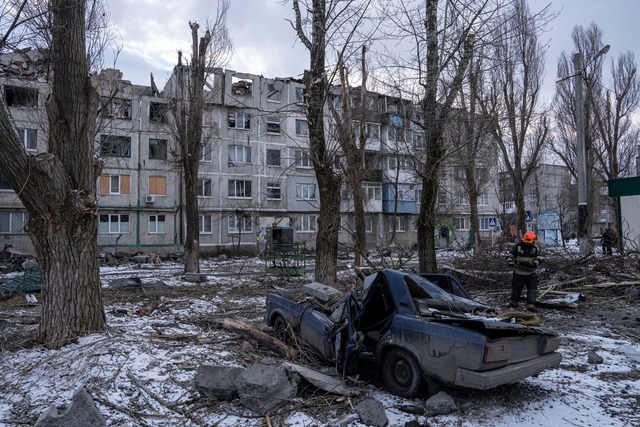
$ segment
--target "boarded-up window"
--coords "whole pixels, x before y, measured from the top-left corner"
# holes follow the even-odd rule
[[[99,180],[99,188],[100,194],[130,194],[130,175],[113,175],[101,174]],[[114,187],[115,183],[119,183],[118,188]]]
[[[149,194],[156,195],[167,195],[167,180],[165,176],[149,176]]]

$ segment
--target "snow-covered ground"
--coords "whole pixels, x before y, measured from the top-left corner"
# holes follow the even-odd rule
[[[183,278],[180,264],[165,261],[161,265],[133,264],[101,268],[109,332],[90,335],[58,350],[49,350],[20,340],[36,328],[39,303],[28,303],[23,294],[0,302],[0,389],[0,426],[33,425],[40,414],[51,405],[68,405],[75,390],[82,386],[89,392],[110,426],[266,426],[266,419],[243,408],[238,401],[220,402],[201,399],[193,387],[194,372],[200,364],[248,366],[274,354],[221,328],[219,323],[226,317],[234,317],[263,329],[264,297],[269,285],[281,279],[265,276],[263,262],[255,258],[203,260],[202,271],[210,279],[204,284],[187,283]],[[352,398],[305,392],[269,419],[274,426],[330,426],[354,412],[354,403],[366,395],[383,402],[390,426],[419,425],[442,426],[640,426],[640,320],[639,302],[619,299],[588,301],[573,310],[543,310],[539,313],[544,325],[558,330],[563,337],[561,366],[516,384],[488,391],[446,390],[455,400],[459,411],[430,418],[403,411],[404,407],[423,404],[424,399],[407,400],[392,395],[374,382],[362,383],[363,396]],[[114,278],[139,277],[144,284],[142,288],[110,289],[109,284]],[[149,316],[137,316],[137,310],[160,296],[166,297],[166,302]],[[287,286],[312,280],[309,274],[301,278],[282,279],[279,284]],[[601,364],[588,363],[590,350],[605,359]],[[342,281],[356,280],[353,271],[346,269],[340,273]],[[352,421],[347,426],[363,426],[360,422]],[[624,328],[618,319],[625,319]]]

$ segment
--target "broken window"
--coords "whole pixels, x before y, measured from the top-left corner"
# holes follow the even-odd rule
[[[129,223],[129,215],[123,214],[99,214],[99,234],[128,234],[130,230]]]
[[[22,141],[26,150],[31,151],[37,151],[37,129],[31,129],[19,128],[18,131]]]
[[[267,130],[268,133],[278,133],[278,135],[281,131],[281,118],[277,116],[267,116],[266,120]]]
[[[282,199],[281,198],[281,187],[280,183],[267,183],[267,193],[266,195],[267,199],[278,200]]]
[[[228,127],[232,129],[237,129],[246,130],[250,129],[250,123],[251,117],[249,113],[233,112],[228,112]]]
[[[231,91],[232,95],[241,96],[252,96],[252,85],[253,81],[249,79],[245,79],[233,76],[232,81],[232,86]]]
[[[36,89],[14,86],[4,86],[5,95],[5,99],[7,106],[12,107],[35,108],[38,106],[38,90]]]
[[[149,159],[167,159],[167,140],[161,139],[149,139]]]
[[[110,100],[107,98],[103,98],[104,105],[102,111],[102,115],[109,117],[123,119],[131,119],[131,99],[115,98]]]
[[[277,80],[267,84],[267,100],[271,102],[281,102],[281,91],[285,84],[281,81]]]
[[[25,234],[24,228],[24,224],[27,219],[27,212],[0,212],[0,233],[13,234]]]
[[[203,126],[208,127],[215,126],[215,122],[214,105],[209,103],[208,103],[204,105],[203,114]]]
[[[0,171],[0,190],[13,190],[13,189],[10,183],[6,180],[5,175],[4,173]]]
[[[150,109],[149,120],[153,122],[160,123],[167,123],[168,105],[165,103],[150,102]]]
[[[269,166],[278,166],[278,168],[281,164],[281,151],[276,149],[267,149],[266,152],[266,164]]]
[[[100,150],[100,155],[104,157],[131,157],[131,138],[125,136],[105,135],[101,135]]]
[[[304,101],[304,97],[306,94],[306,88],[302,87],[296,87],[295,90],[296,99],[296,103],[303,103]]]

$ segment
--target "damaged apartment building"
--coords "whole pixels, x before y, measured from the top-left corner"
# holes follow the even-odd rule
[[[197,186],[199,206],[201,252],[213,254],[228,252],[253,253],[260,250],[268,227],[292,228],[295,240],[313,250],[319,215],[319,195],[312,162],[308,150],[308,127],[304,109],[305,84],[295,78],[272,78],[215,68],[207,79],[203,120],[203,149]],[[150,252],[155,253],[181,251],[186,233],[183,177],[175,157],[176,147],[169,103],[180,91],[178,73],[174,72],[161,92],[151,80],[150,86],[130,84],[117,69],[107,69],[91,77],[101,96],[102,107],[97,118],[96,153],[105,163],[97,182],[99,205],[98,244],[106,251]],[[395,244],[405,250],[416,246],[416,221],[420,206],[421,182],[414,168],[416,158],[424,155],[425,141],[417,114],[409,101],[373,92],[362,97],[358,88],[352,90],[353,128],[358,139],[363,128],[366,135],[363,188],[365,199],[367,247],[373,250]],[[25,143],[25,149],[34,154],[46,150],[46,117],[43,103],[50,89],[45,66],[35,50],[3,56],[0,73],[3,96]],[[441,246],[456,243],[464,247],[469,238],[470,221],[467,190],[461,184],[459,166],[453,164],[443,168],[439,204],[442,215],[442,230],[448,230],[438,241]],[[30,240],[22,229],[27,214],[16,195],[3,179],[0,170],[0,235],[17,250],[31,252]],[[488,179],[479,198],[480,233],[489,241],[495,230],[492,226],[499,202],[491,185],[495,180]],[[343,188],[340,241],[345,251],[353,245],[353,196],[347,188]],[[327,106],[327,140],[330,147],[338,147],[333,140],[337,129]],[[340,88],[336,88],[329,102],[340,115]],[[483,177],[493,176],[492,155],[488,154]],[[340,151],[336,149],[336,169],[341,161]]]

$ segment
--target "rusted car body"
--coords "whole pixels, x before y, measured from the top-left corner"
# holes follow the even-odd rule
[[[268,293],[266,299],[266,322],[273,327],[277,337],[286,341],[294,334],[305,342],[328,362],[333,363],[343,375],[356,373],[363,359],[371,361],[379,368],[386,386],[392,393],[406,397],[413,397],[424,391],[424,384],[439,383],[452,386],[484,390],[516,382],[561,364],[561,355],[554,351],[559,347],[560,337],[550,329],[488,319],[434,307],[431,294],[433,284],[419,275],[393,270],[383,270],[366,278],[362,301],[352,293],[346,294],[342,303],[326,304],[321,308],[309,302],[300,303],[275,293]]]

